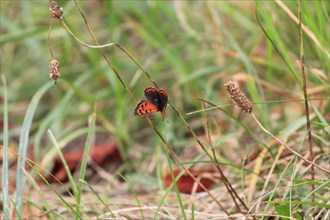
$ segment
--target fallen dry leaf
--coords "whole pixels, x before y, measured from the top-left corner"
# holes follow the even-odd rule
[[[119,152],[117,143],[113,141],[114,142],[108,142],[96,145],[92,147],[89,154],[96,164],[100,166],[104,165],[107,162],[121,162],[121,158]],[[68,177],[60,157],[56,157],[54,165],[51,174],[57,178],[50,176],[46,177],[47,181],[51,183],[61,181],[59,182],[64,182],[68,180]],[[65,160],[71,173],[73,173],[81,161],[83,154],[83,150],[79,151],[67,152],[63,154]]]
[[[185,172],[178,180],[176,183],[178,188],[181,193],[185,193],[190,194],[192,193],[194,189],[194,185],[197,184],[196,192],[199,192],[204,191],[200,185],[199,186],[197,182],[195,184],[195,181],[189,174]],[[214,169],[189,169],[189,170],[193,175],[195,177],[204,185],[206,189],[210,188],[214,185],[215,181],[208,177],[216,172]],[[164,185],[167,187],[173,182],[170,170],[169,173],[168,171],[163,179]],[[173,173],[175,177],[179,174],[181,170],[177,169],[173,169]]]

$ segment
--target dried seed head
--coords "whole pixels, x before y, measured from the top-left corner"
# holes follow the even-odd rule
[[[62,20],[63,18],[63,8],[57,5],[57,3],[53,0],[50,1],[50,6],[49,10],[52,17],[52,18]]]
[[[56,80],[62,75],[59,73],[60,65],[59,67],[59,62],[57,60],[53,59],[50,62],[49,67],[50,71],[50,75],[49,76],[51,79],[55,80],[55,84],[56,82]]]
[[[225,87],[230,96],[231,99],[234,100],[244,113],[248,113],[249,114],[252,112],[253,108],[253,106],[249,99],[240,91],[232,81],[228,81],[230,82],[225,83]]]

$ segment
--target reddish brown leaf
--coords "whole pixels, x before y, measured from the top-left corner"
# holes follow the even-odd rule
[[[176,183],[178,188],[180,192],[190,194],[193,192],[194,185],[199,183],[195,183],[195,181],[189,174],[185,172],[178,180]],[[193,175],[195,178],[199,179],[201,183],[205,186],[206,190],[213,186],[215,182],[211,179],[210,178],[202,177],[206,174],[211,174],[215,172],[217,172],[213,169],[189,169],[189,170]],[[173,182],[170,170],[165,176],[163,179],[164,185],[167,187]],[[181,170],[177,169],[173,169],[173,173],[175,177],[179,174]],[[197,185],[196,192],[199,192],[204,191],[200,185]]]
[[[97,164],[101,166],[102,165],[108,161],[114,162],[112,161],[121,162],[121,159],[118,148],[118,144],[117,143],[113,141],[114,142],[109,142],[96,145],[91,149],[90,155]]]
[[[98,144],[91,148],[90,155],[91,157],[97,165],[102,166],[107,162],[120,162],[121,158],[118,150],[118,146],[116,142],[108,142],[106,143]],[[51,172],[57,179],[57,180],[51,176],[46,177],[47,181],[51,183],[60,181],[64,182],[68,180],[67,174],[64,167],[60,157],[56,157],[54,166]],[[63,155],[68,167],[72,174],[73,173],[81,161],[83,154],[83,150],[79,151],[67,152]]]
[[[24,203],[22,207],[22,212],[20,218],[17,218],[17,215],[15,209],[13,211],[11,215],[11,219],[43,219],[47,220],[48,219],[46,215],[44,215],[42,210],[39,209],[35,206],[30,204]]]

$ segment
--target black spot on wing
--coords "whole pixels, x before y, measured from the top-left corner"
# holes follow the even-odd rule
[[[146,101],[144,100],[140,100],[136,106],[134,110],[134,114],[135,116],[139,116],[139,115],[143,114],[141,108],[139,107],[142,107]]]

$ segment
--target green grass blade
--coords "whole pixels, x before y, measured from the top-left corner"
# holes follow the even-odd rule
[[[37,107],[41,98],[47,90],[49,90],[53,85],[54,87],[54,83],[52,81],[47,83],[42,87],[41,87],[33,97],[29,105],[24,118],[22,129],[19,142],[18,152],[20,156],[19,155],[17,163],[16,188],[16,203],[17,207],[16,208],[18,213],[21,215],[22,211],[23,198],[24,178],[24,174],[23,169],[24,169],[28,144],[29,134],[33,118]]]
[[[324,116],[319,110],[313,103],[310,103],[311,106],[317,117],[324,126],[325,126],[324,131],[329,135],[330,135],[330,131],[329,126],[330,126],[328,121],[324,118]]]
[[[45,33],[45,28],[30,28],[23,31],[18,31],[20,32],[10,34],[2,35],[1,39],[0,40],[0,45],[2,48],[6,44],[13,43],[11,42],[23,41],[23,40],[35,38],[44,33]],[[1,18],[5,18],[3,17],[1,16]]]
[[[78,129],[72,132],[68,135],[62,138],[60,143],[57,143],[55,138],[55,142],[52,141],[52,137],[51,140],[52,144],[54,144],[55,148],[51,148],[43,158],[43,159],[40,164],[41,164],[41,167],[45,167],[48,168],[47,165],[49,162],[50,161],[54,160],[58,153],[61,157],[61,150],[68,144],[66,143],[68,143],[73,140],[88,133],[88,128],[80,128],[82,129]],[[63,163],[63,159],[61,158],[61,159]]]
[[[43,210],[49,210],[51,209],[49,203],[48,203],[46,198],[35,179],[30,175],[28,174],[30,173],[25,172],[26,175],[28,179],[27,180],[36,191],[39,196],[42,206],[42,207],[43,208],[39,207],[39,210],[45,209]],[[53,220],[55,219],[51,211],[48,213],[44,215],[47,216],[48,219]],[[32,167],[33,165],[28,161],[26,162]],[[37,173],[39,171],[35,168],[34,168]]]
[[[143,220],[145,220],[144,214],[142,208],[141,203],[139,199],[137,194],[133,188],[132,185],[123,175],[119,174],[119,175],[128,185],[129,190],[131,190],[135,199],[140,210],[141,218]]]
[[[2,199],[4,216],[2,217],[5,219],[9,219],[10,217],[10,202],[8,188],[8,146],[9,148],[8,139],[8,96],[7,91],[6,80],[4,76],[2,74],[3,90],[3,99],[4,97],[3,104],[4,119],[3,126],[3,152],[2,173]]]
[[[70,213],[74,214],[75,212],[75,211],[72,204],[69,204],[53,186],[45,179],[43,175],[41,175],[38,171],[37,173],[42,180],[47,184],[51,191],[53,191],[61,201],[63,203],[64,207],[66,207]]]
[[[170,158],[169,151],[166,151],[166,156],[168,163],[171,175],[172,180],[173,180],[175,190],[178,200],[179,204],[183,219],[185,219],[186,220],[187,218],[184,208],[184,207],[180,194],[180,192],[176,183],[179,179],[175,179],[177,178],[175,177],[173,172],[172,163]]]
[[[250,81],[248,79],[247,84],[247,88],[249,91],[249,93],[254,101],[266,100],[265,99],[264,91],[261,85],[260,79],[254,66],[251,61],[250,61],[248,56],[244,50],[229,30],[224,23],[222,19],[217,13],[215,9],[210,4],[209,6],[209,10],[216,20],[216,22],[219,27],[222,31],[228,40],[232,48],[238,52],[242,63],[244,64],[246,70],[246,74],[251,75],[251,78],[255,79]],[[259,111],[261,115],[263,123],[264,123],[268,126],[269,126],[268,115],[268,107],[266,106],[256,106]]]
[[[87,186],[95,195],[98,199],[104,206],[107,211],[113,216],[110,217],[115,217],[110,208],[109,207],[100,196],[96,190],[91,186],[93,185],[91,185],[84,180],[80,179],[79,182],[81,182]]]
[[[48,130],[48,135],[51,141],[54,145],[60,158],[62,162],[67,175],[72,189],[74,195],[78,194],[77,193],[77,187],[75,183],[72,175],[70,171],[66,161],[62,152],[51,130]]]
[[[89,152],[92,145],[92,142],[94,134],[95,127],[96,115],[97,108],[96,106],[97,102],[95,102],[94,107],[94,109],[88,134],[87,139],[85,144],[83,156],[80,168],[79,176],[79,180],[84,180],[85,176],[88,159]],[[78,206],[77,209],[79,209],[80,204],[81,200],[81,196],[82,192],[83,182],[79,181],[78,181],[77,192],[77,202]]]
[[[289,58],[289,55],[286,48],[285,44],[282,39],[282,37],[273,23],[271,19],[271,15],[263,8],[261,9],[262,5],[258,0],[256,6],[257,7],[256,12],[256,17],[259,23],[260,27],[266,36],[285,63],[290,71],[290,72],[297,83],[301,86],[302,86],[301,80],[300,79],[299,74],[295,68],[294,69],[294,65]],[[265,25],[266,28],[267,26],[267,32],[264,27],[260,22],[258,13],[263,17]]]
[[[325,208],[330,209],[330,205],[323,203],[313,202],[309,201],[305,201],[289,200],[291,201],[283,200],[275,200],[271,201],[267,201],[267,203],[274,205],[287,205],[291,203],[292,204],[299,205],[303,205],[316,206]]]
[[[195,215],[194,217],[195,211],[195,206],[193,202],[191,209],[191,219],[194,220],[195,220]]]
[[[65,95],[52,111],[51,111],[45,116],[43,121],[41,122],[39,127],[34,138],[34,154],[35,162],[39,163],[40,161],[40,155],[37,154],[40,152],[40,146],[43,135],[46,130],[50,127],[52,123],[56,121],[60,116],[62,113],[62,116],[69,112],[67,107],[69,102],[72,101],[72,97],[74,96],[74,91],[72,90],[68,90]],[[78,87],[80,86],[87,80],[91,77],[89,74],[84,74],[78,78],[75,82],[75,83]],[[66,82],[67,81],[61,81],[61,86],[63,83],[65,87]]]
[[[291,158],[291,159],[286,166],[281,174],[278,178],[274,187],[274,189],[276,189],[280,184],[285,174],[293,162],[293,166],[294,168],[292,172],[293,173],[296,168],[296,164],[295,164],[297,160],[296,161],[296,156],[295,156]],[[272,201],[273,196],[278,192],[275,190],[273,191],[271,192],[269,197],[268,202],[271,201]],[[269,206],[269,203],[267,203],[262,214],[262,218],[263,218],[267,211]],[[301,144],[300,144],[298,152],[302,149],[303,143],[306,137],[306,134],[305,136]],[[294,130],[290,130],[289,128],[287,133],[284,134],[288,135],[289,131],[290,132],[294,133]],[[295,129],[298,129],[296,126]],[[292,176],[291,174],[291,178],[293,178]],[[299,120],[297,121],[299,122]],[[299,124],[301,123],[297,123]]]

